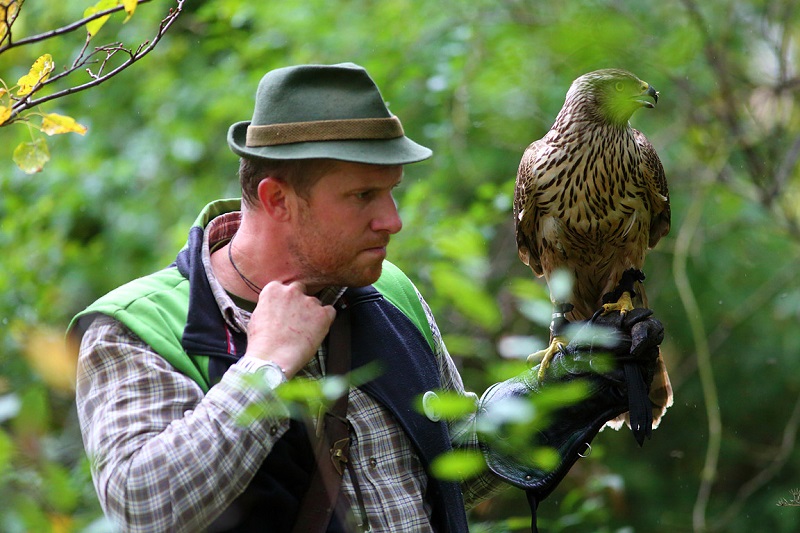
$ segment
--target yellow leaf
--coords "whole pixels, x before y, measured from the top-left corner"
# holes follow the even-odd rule
[[[8,106],[8,107],[0,105],[0,125],[2,125],[10,118],[12,110],[11,106]]]
[[[122,2],[124,9],[127,14],[127,16],[124,22],[128,21],[134,13],[138,4],[138,0],[122,0]]]
[[[69,533],[76,530],[76,527],[74,521],[70,516],[63,514],[50,514],[49,519],[51,527],[51,531],[54,533]]]
[[[54,113],[50,113],[43,116],[42,125],[42,131],[49,135],[53,135],[74,132],[84,136],[88,128],[76,122],[72,117],[61,115]]]
[[[83,14],[84,18],[89,17],[99,12],[101,12],[118,5],[118,0],[100,0],[93,6],[91,6],[86,9]],[[93,37],[107,21],[111,15],[106,15],[93,20],[87,23],[86,26],[89,38]]]
[[[19,86],[16,96],[24,96],[30,93],[38,83],[46,81],[50,74],[55,68],[55,64],[50,54],[44,54],[36,60],[26,75],[21,77],[17,82]]]
[[[27,143],[21,143],[15,148],[12,158],[19,168],[28,174],[33,174],[42,170],[43,166],[49,161],[50,156],[46,141],[43,137]]]
[[[20,328],[16,333],[23,347],[24,355],[31,369],[43,379],[53,389],[63,392],[70,392],[74,390],[77,367],[77,360],[78,348],[73,338],[65,340],[63,332],[59,329],[44,326]]]
[[[15,1],[3,1],[0,4],[0,43],[4,40],[7,35],[9,26],[13,24],[18,12],[18,3]]]

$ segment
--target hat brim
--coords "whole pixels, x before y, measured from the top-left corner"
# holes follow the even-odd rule
[[[227,138],[228,145],[234,153],[242,157],[251,158],[287,160],[292,159],[314,159],[318,158],[333,159],[351,162],[381,165],[402,165],[422,161],[432,156],[432,151],[404,136],[399,138],[383,140],[355,140],[304,142],[272,146],[250,147],[246,146],[246,134],[250,121],[242,121],[234,124],[229,128]]]

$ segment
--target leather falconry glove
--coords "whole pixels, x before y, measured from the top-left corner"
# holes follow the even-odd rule
[[[625,366],[635,370],[648,390],[655,372],[659,345],[663,339],[663,327],[649,309],[635,309],[622,316],[616,312],[571,325],[578,328],[571,342],[555,356],[541,381],[537,377],[537,366],[514,378],[491,386],[480,398],[476,420],[479,430],[479,444],[490,469],[507,482],[528,492],[535,524],[535,508],[539,501],[547,497],[575,463],[590,447],[590,443],[606,422],[629,410],[628,389]],[[552,411],[545,424],[528,434],[527,450],[503,445],[504,433],[503,425],[492,424],[493,411],[501,411],[514,402],[527,402],[546,391],[576,380],[582,382],[586,395],[579,401]],[[559,458],[554,468],[542,468],[529,459],[530,451],[542,447],[553,448]],[[491,427],[491,431],[481,432],[481,427]]]

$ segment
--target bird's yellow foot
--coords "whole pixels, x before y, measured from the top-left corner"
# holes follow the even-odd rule
[[[548,347],[532,354],[528,356],[527,361],[529,366],[532,367],[539,363],[539,367],[537,375],[540,381],[544,379],[546,371],[555,355],[565,347],[564,340],[562,337],[555,336]]]
[[[602,314],[605,315],[618,310],[623,317],[628,312],[634,309],[630,293],[628,291],[624,291],[617,302],[603,304],[603,310]]]

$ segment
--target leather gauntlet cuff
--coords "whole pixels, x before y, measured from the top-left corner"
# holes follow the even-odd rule
[[[540,501],[549,495],[580,457],[585,456],[593,439],[606,422],[625,412],[628,408],[627,395],[618,381],[607,376],[594,373],[567,378],[582,380],[588,389],[588,395],[580,402],[558,409],[551,413],[546,427],[532,431],[526,444],[527,451],[547,446],[557,453],[557,463],[553,469],[545,469],[525,459],[525,453],[517,453],[503,446],[504,429],[502,424],[492,425],[493,432],[479,432],[479,445],[489,468],[502,479],[519,488],[534,492]],[[480,399],[478,410],[478,423],[480,429],[482,417],[491,420],[496,409],[504,409],[516,402],[528,402],[530,397],[539,393],[543,385],[539,383],[533,370],[511,379],[491,386]]]

